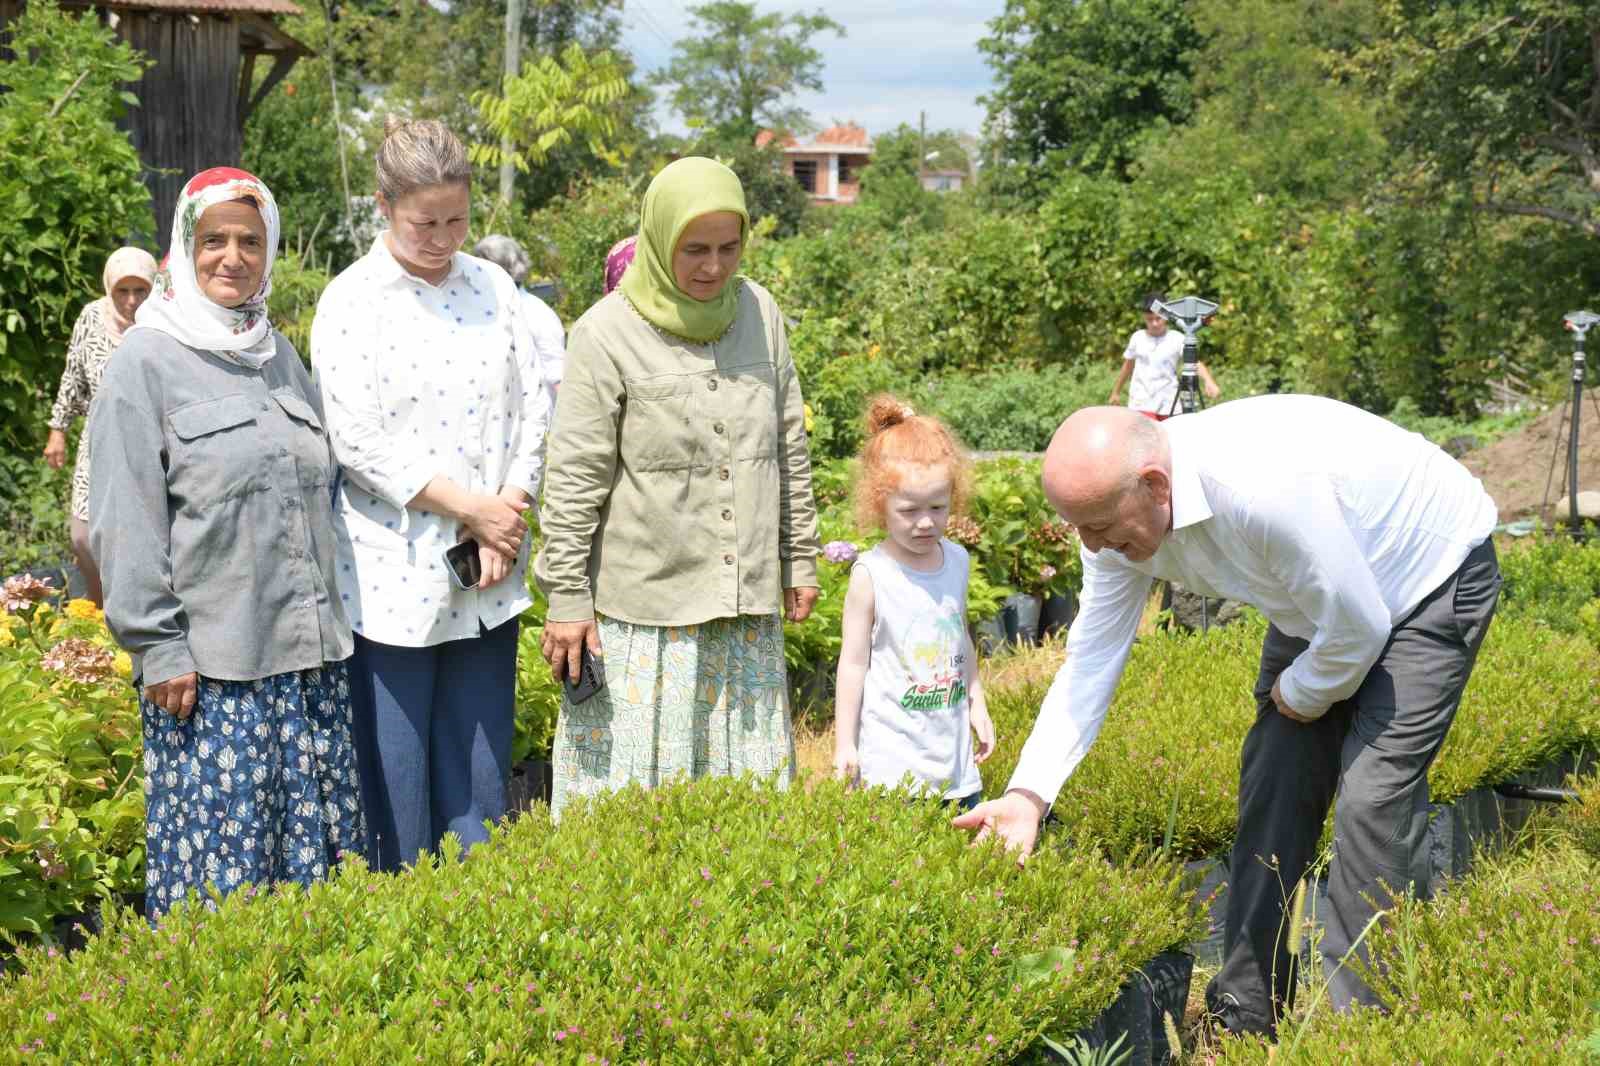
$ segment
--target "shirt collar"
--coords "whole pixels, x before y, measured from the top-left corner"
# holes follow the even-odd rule
[[[1205,494],[1198,465],[1191,450],[1198,442],[1183,439],[1187,434],[1169,434],[1168,438],[1171,454],[1171,498],[1172,528],[1175,531],[1208,519],[1214,514]]]
[[[406,271],[389,250],[385,238],[387,231],[382,231],[376,237],[368,254],[379,282],[383,284],[392,284],[402,281],[413,281],[423,284],[430,284]],[[450,269],[445,281],[458,279],[464,275],[463,255],[459,251],[452,256]]]

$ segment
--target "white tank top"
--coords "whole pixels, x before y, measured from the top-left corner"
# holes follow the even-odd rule
[[[875,610],[869,666],[865,677],[858,746],[863,784],[896,786],[907,773],[949,799],[962,797],[982,789],[974,758],[969,723],[968,689],[975,670],[966,639],[966,594],[969,570],[968,551],[947,539],[940,540],[944,563],[937,571],[921,572],[905,567],[890,557],[881,545],[861,555],[854,565],[865,569],[873,584]]]

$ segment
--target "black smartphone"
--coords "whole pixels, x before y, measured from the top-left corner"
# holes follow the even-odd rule
[[[586,641],[582,648],[579,667],[579,680],[573,683],[568,676],[562,676],[568,699],[574,705],[583,703],[601,689],[605,684],[603,664],[593,656]]]
[[[473,538],[469,538],[445,550],[444,557],[447,568],[454,583],[462,590],[470,590],[478,585],[482,576],[481,562],[478,542]]]

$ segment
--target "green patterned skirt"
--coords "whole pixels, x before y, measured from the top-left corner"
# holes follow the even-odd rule
[[[554,743],[552,809],[556,817],[574,796],[591,795],[637,782],[651,788],[676,776],[776,775],[787,784],[794,765],[781,616],[745,616],[680,627],[637,625],[602,617],[598,620],[606,683],[604,689],[580,705],[563,702]]]

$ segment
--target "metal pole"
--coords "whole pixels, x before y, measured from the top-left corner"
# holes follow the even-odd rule
[[[339,157],[344,198],[344,217],[346,234],[355,252],[359,252],[353,219],[348,164],[344,132],[340,112],[335,65],[337,61],[337,54],[332,5],[332,0],[324,0],[323,9],[327,33],[327,63],[330,81],[330,95]]]
[[[1570,528],[1573,538],[1582,540],[1583,532],[1579,517],[1578,503],[1579,431],[1581,416],[1581,395],[1585,374],[1584,331],[1576,334],[1572,374],[1571,422],[1569,436],[1568,459],[1569,514]]]
[[[521,33],[524,5],[523,0],[507,0],[505,31],[504,78],[503,91],[509,91],[509,84],[520,75]],[[512,138],[508,134],[501,139],[501,161],[499,169],[499,195],[502,203],[509,204],[513,198],[515,178],[515,166],[512,160],[514,145]]]

